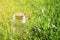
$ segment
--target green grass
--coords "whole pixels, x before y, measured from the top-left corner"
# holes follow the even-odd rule
[[[58,0],[37,0],[39,1],[35,0],[0,0],[0,40],[59,40],[60,38],[60,1]],[[18,29],[17,31],[16,29],[16,32],[12,30],[11,29],[11,24],[14,24],[10,22],[12,21],[9,20],[12,20],[12,17],[14,13],[18,13],[17,12],[27,13],[31,13],[34,15],[30,17],[25,24],[25,30],[21,31],[24,33],[20,34],[17,34]]]

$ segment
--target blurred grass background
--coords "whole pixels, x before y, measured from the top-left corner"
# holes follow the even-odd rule
[[[0,40],[59,40],[60,38],[60,0],[0,0]],[[29,13],[27,14],[32,13],[33,15],[33,17],[32,17],[28,20],[27,21],[25,24],[26,29],[24,31],[21,35],[16,34],[16,32],[15,32],[10,29],[11,25],[10,19],[11,20],[14,13],[16,13],[16,12]]]

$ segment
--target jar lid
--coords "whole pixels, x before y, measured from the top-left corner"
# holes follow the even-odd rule
[[[24,15],[23,13],[16,13],[15,15],[15,19],[22,20]]]

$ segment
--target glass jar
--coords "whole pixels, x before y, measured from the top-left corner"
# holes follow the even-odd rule
[[[26,17],[24,14],[16,13],[18,14],[14,14],[11,24],[11,30],[12,28],[13,32],[17,32],[15,33],[19,34],[23,33],[25,29]]]

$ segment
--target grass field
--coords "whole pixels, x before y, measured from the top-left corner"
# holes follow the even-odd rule
[[[0,0],[0,40],[60,40],[60,0]],[[25,23],[23,28],[26,28],[20,32],[19,33],[19,34],[16,33],[20,30],[18,28],[16,31],[11,29],[11,25],[14,23],[11,23],[12,18],[15,13],[18,13],[16,12],[21,12],[25,14],[32,14],[32,16],[28,17],[30,18],[26,20],[26,23]],[[18,22],[17,24],[19,24]],[[22,25],[21,23],[20,25]]]

